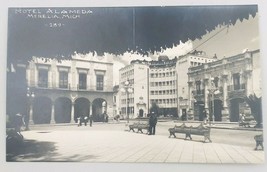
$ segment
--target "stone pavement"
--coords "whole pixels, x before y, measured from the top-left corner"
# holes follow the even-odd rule
[[[24,151],[13,157],[13,161],[41,161],[52,162],[56,161],[71,162],[120,162],[149,163],[147,162],[155,163],[159,162],[172,163],[217,163],[221,164],[238,163],[246,163],[253,164],[264,163],[264,151],[255,151],[251,148],[217,143],[201,143],[202,137],[200,137],[195,141],[185,140],[181,137],[177,138],[170,138],[160,135],[155,135],[151,136],[143,134],[116,130],[95,130],[93,128],[82,129],[78,131],[68,130],[44,130],[40,129],[23,132],[27,144],[24,147]]]

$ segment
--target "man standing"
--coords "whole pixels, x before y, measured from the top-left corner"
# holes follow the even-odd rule
[[[153,112],[152,112],[149,119],[149,135],[155,135],[156,129],[157,119],[157,115]]]
[[[92,127],[92,123],[93,119],[92,113],[89,117],[90,125],[90,127]]]

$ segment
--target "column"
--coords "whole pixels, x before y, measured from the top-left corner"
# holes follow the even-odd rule
[[[89,107],[89,115],[92,115],[92,102],[90,102]]]
[[[247,91],[247,95],[253,94],[252,83],[253,82],[251,76],[251,71],[247,71],[246,74],[246,81],[247,89],[246,87]]]
[[[52,102],[52,106],[51,115],[51,119],[50,124],[54,124],[55,122],[55,115],[54,108],[55,110],[54,106],[54,102]]]
[[[74,116],[74,108],[75,102],[72,102],[71,113],[71,119],[70,123],[75,123]]]
[[[192,82],[191,82],[189,83],[188,84],[188,101],[189,109],[190,109],[194,108],[192,106],[192,87],[191,89],[192,85]]]
[[[205,103],[204,101],[205,107],[203,108],[208,109],[209,102],[208,97],[209,93],[208,88],[209,84],[209,80],[204,80],[204,84],[203,82],[205,89],[204,93],[205,91],[204,99],[205,97]]]
[[[222,76],[223,84],[223,104],[222,117],[222,121],[229,121],[229,113],[228,106],[227,97],[228,93],[227,86],[227,80],[228,82],[227,77],[227,75],[223,75],[225,76]]]
[[[225,76],[223,79],[223,107],[226,108],[227,108],[227,79]]]

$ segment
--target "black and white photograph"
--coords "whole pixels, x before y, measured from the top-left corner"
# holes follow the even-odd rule
[[[52,162],[115,163],[191,164],[242,164],[257,165],[265,163],[263,109],[263,89],[261,39],[260,19],[261,15],[258,4],[216,5],[154,5],[148,6],[101,6],[67,7],[20,6],[8,8],[7,29],[7,54],[6,59],[5,120],[5,155],[6,163],[19,162]]]

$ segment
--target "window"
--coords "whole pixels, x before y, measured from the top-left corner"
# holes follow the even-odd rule
[[[59,72],[59,88],[68,88],[68,72],[64,71],[60,71],[62,72]]]
[[[217,87],[218,87],[219,79],[218,77],[215,77],[213,83],[214,81],[214,86]]]
[[[39,87],[43,87],[47,88],[48,86],[48,70],[46,69],[39,69],[38,76],[38,85]]]
[[[104,84],[104,76],[102,75],[97,75],[96,77],[96,81],[97,85],[96,86],[96,90],[103,90]]]
[[[80,73],[79,76],[79,89],[86,89],[87,87],[87,74],[85,73]]]
[[[201,81],[197,81],[196,84],[196,92],[197,94],[201,94]]]
[[[233,74],[233,78],[234,90],[239,90],[240,88],[240,77],[239,73],[235,73],[237,74]]]

